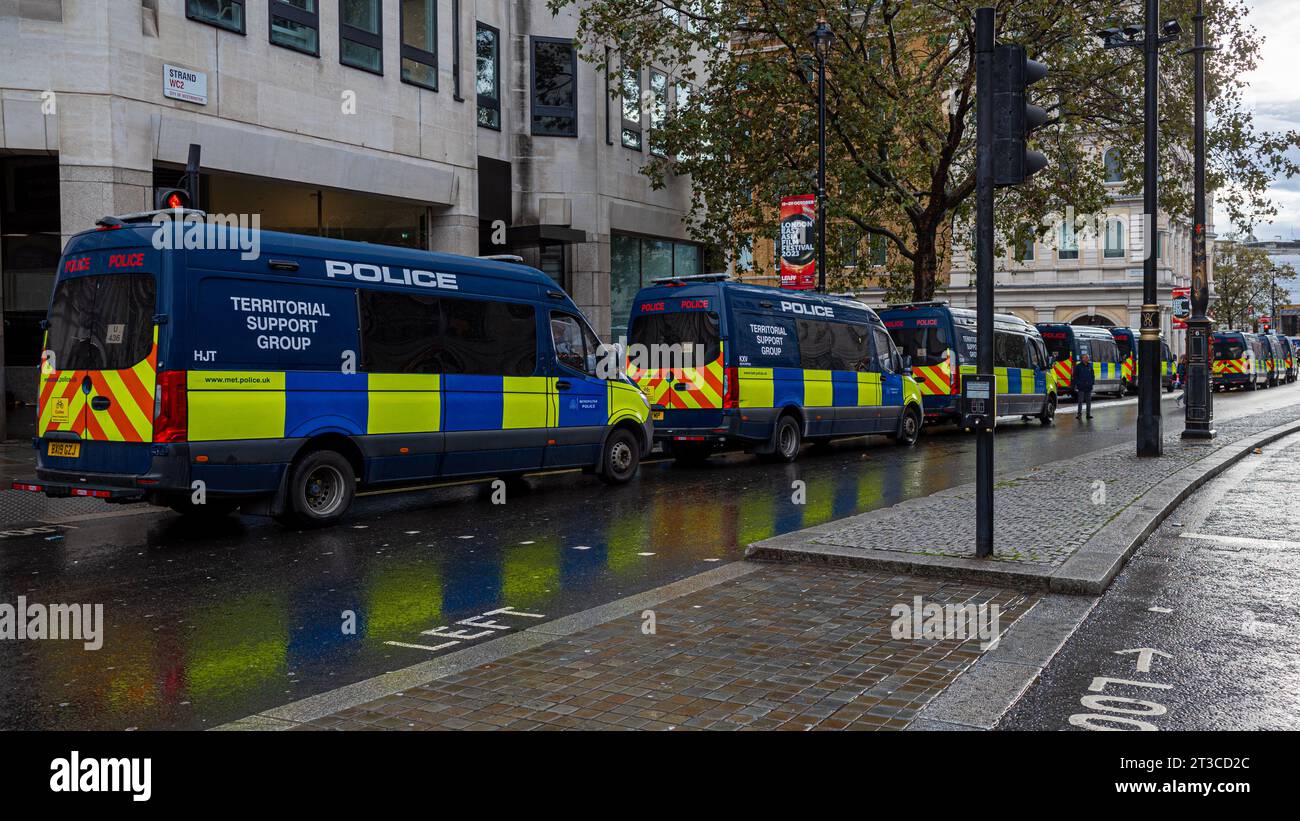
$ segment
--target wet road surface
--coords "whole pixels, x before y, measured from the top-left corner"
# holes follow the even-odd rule
[[[1205,730],[1218,729],[1300,729],[1300,480],[1294,470],[1300,458],[1300,435],[1293,435],[1242,461],[1185,502],[1141,549],[1038,681],[998,726],[1002,729]]]
[[[747,543],[927,494],[973,479],[974,439],[958,431],[936,428],[913,449],[901,449],[882,437],[841,442],[826,450],[806,450],[797,464],[775,467],[739,453],[715,458],[699,469],[651,462],[628,487],[608,488],[576,472],[534,477],[508,489],[505,505],[496,505],[485,481],[362,497],[342,525],[327,531],[297,533],[252,516],[195,528],[169,512],[107,516],[44,534],[0,541],[0,602],[103,602],[107,626],[103,649],[89,653],[73,642],[13,641],[0,643],[0,728],[205,728],[421,661],[494,637],[670,582],[739,558]],[[1012,470],[1133,441],[1136,405],[1131,401],[1096,404],[1092,423],[1077,423],[1067,405],[1052,429],[1013,421],[998,430],[997,469]],[[1219,420],[1296,402],[1300,387],[1216,399]],[[1181,414],[1164,402],[1166,432],[1181,429]],[[795,481],[806,483],[806,504],[792,501]]]

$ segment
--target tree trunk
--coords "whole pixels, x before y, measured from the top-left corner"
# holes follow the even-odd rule
[[[936,290],[938,270],[937,231],[934,225],[920,224],[915,227],[917,233],[915,255],[913,259],[913,301],[920,302],[932,300]]]

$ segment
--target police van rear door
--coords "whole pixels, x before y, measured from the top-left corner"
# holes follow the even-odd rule
[[[62,278],[56,286],[49,315],[46,350],[42,361],[38,413],[38,434],[44,441],[40,463],[48,468],[89,472],[137,474],[148,471],[153,430],[157,345],[156,325],[157,283],[154,273],[139,272],[150,255],[143,252],[98,252],[64,260],[64,265],[91,271],[87,274]]]
[[[723,406],[725,380],[718,292],[716,288],[687,287],[656,289],[645,298],[637,298],[629,331],[628,372],[650,399],[657,419],[665,411],[720,411]]]

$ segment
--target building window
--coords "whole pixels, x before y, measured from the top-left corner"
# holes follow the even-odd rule
[[[477,110],[478,125],[485,127],[500,130],[501,124],[499,78],[500,73],[499,30],[479,22],[476,33],[476,72]]]
[[[1104,258],[1123,258],[1125,253],[1124,236],[1124,223],[1120,220],[1116,219],[1107,221],[1104,244]]]
[[[577,136],[576,97],[576,51],[571,40],[532,37],[532,57],[531,134],[547,136]]]
[[[870,241],[870,253],[871,265],[879,267],[884,267],[887,263],[887,238],[881,235],[873,234]]]
[[[319,12],[316,0],[271,0],[269,7],[269,39],[272,44],[298,51],[314,56],[319,56]]]
[[[1118,183],[1123,181],[1120,169],[1119,154],[1117,149],[1112,148],[1105,151],[1103,158],[1105,169],[1105,181],[1108,183]]]
[[[1058,258],[1062,260],[1077,260],[1079,256],[1076,231],[1073,222],[1066,220],[1060,224],[1059,233]]]
[[[632,302],[638,290],[658,278],[701,274],[702,259],[701,248],[698,244],[659,239],[654,239],[616,233],[611,235],[611,313],[612,337],[616,340],[626,336]]]
[[[186,0],[186,17],[192,20],[198,21],[243,34],[245,30],[245,0]]]
[[[1165,260],[1168,254],[1169,234],[1167,231],[1157,231],[1157,246],[1156,251],[1158,260]]]
[[[662,130],[666,127],[668,112],[668,79],[665,74],[652,70],[650,74],[650,91],[651,95],[649,116],[650,138],[650,152],[659,156],[666,156],[662,134]]]
[[[626,65],[621,71],[622,109],[621,143],[625,147],[638,151],[642,150],[641,102],[640,100],[641,90],[640,74],[639,70]]]
[[[345,65],[382,75],[382,29],[380,0],[340,0],[340,62]]]
[[[401,81],[436,91],[437,87],[437,0],[401,0]]]
[[[1032,238],[1025,241],[1015,248],[1014,252],[1014,257],[1017,262],[1032,262],[1035,258],[1035,243]]]

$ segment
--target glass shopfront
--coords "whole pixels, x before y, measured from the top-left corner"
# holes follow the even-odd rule
[[[633,298],[640,288],[650,284],[655,279],[676,276],[696,275],[703,273],[701,246],[693,243],[616,233],[611,235],[611,336],[614,341],[625,337]]]

